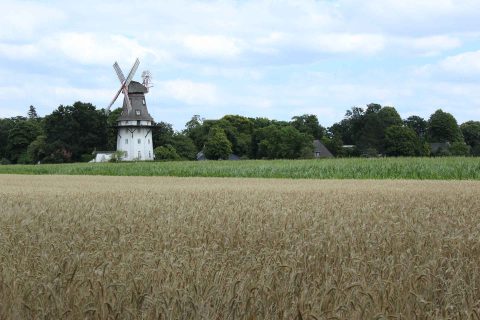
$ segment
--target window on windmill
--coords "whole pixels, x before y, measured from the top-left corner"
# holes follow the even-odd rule
[[[146,103],[144,97],[142,100],[143,105],[147,104]]]
[[[125,139],[125,144],[128,144],[128,139]]]
[[[136,115],[139,116],[141,115],[141,111],[138,109],[136,109],[135,112]]]
[[[138,144],[141,144],[141,139],[138,139]]]

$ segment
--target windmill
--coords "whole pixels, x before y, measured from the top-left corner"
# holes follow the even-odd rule
[[[135,73],[140,63],[139,59],[137,58],[126,78],[117,62],[114,63],[113,66],[121,85],[107,109],[107,113],[122,92],[124,97],[122,112],[117,119],[117,150],[125,153],[123,160],[153,160],[153,144],[152,135],[153,119],[149,113],[146,104],[145,95],[151,86],[150,81],[150,72],[145,72],[142,74],[143,84],[136,81],[132,80]]]
[[[128,87],[140,63],[139,59],[137,58],[128,75],[126,79],[120,67],[116,61],[113,65],[113,66],[117,75],[121,85],[119,89],[111,102],[107,108],[107,112],[109,111],[111,107],[115,102],[122,91],[124,95],[124,105],[126,105],[129,112],[132,108],[131,103],[128,94]]]

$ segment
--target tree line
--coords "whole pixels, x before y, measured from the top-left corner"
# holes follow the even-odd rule
[[[244,159],[293,159],[313,157],[313,139],[321,140],[336,157],[369,156],[446,156],[451,155],[480,156],[480,121],[468,121],[459,125],[453,115],[438,109],[427,119],[414,115],[402,120],[395,108],[372,103],[363,108],[354,107],[347,111],[344,118],[326,129],[320,124],[316,115],[308,114],[293,117],[290,121],[279,121],[266,118],[251,118],[238,115],[227,115],[217,120],[206,120],[195,114],[186,124],[183,131],[175,131],[170,123],[162,122],[154,123],[153,132],[156,160],[194,160],[200,150],[207,159],[226,159],[232,154]],[[118,109],[108,113],[89,103],[77,102],[70,106],[60,106],[46,117],[39,117],[34,107],[30,105],[27,115],[0,119],[0,160],[2,164],[16,163],[21,164],[79,162],[92,160],[95,151],[116,150],[116,121],[122,110]]]

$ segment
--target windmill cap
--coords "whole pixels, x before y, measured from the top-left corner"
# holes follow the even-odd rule
[[[131,93],[147,93],[148,91],[148,90],[144,85],[140,83],[135,81],[131,81],[128,87],[128,92]]]

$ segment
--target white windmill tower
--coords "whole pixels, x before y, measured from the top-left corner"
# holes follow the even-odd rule
[[[127,77],[125,77],[117,62],[115,62],[113,66],[120,81],[121,85],[118,91],[110,104],[107,108],[107,112],[115,102],[122,91],[124,98],[122,112],[117,121],[117,151],[124,151],[125,155],[123,159],[128,161],[135,160],[154,160],[152,136],[153,119],[148,112],[146,104],[145,95],[148,91],[150,86],[150,72],[143,72],[147,75],[147,81],[144,80],[144,84],[132,80],[140,62],[137,58]]]

